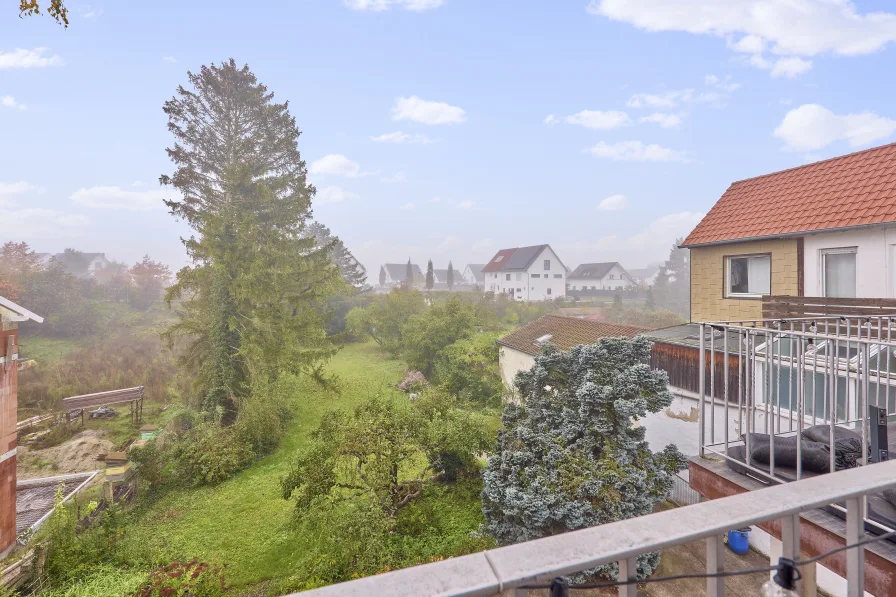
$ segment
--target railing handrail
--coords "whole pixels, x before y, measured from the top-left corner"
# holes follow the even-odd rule
[[[896,486],[896,460],[818,476],[693,505],[571,532],[321,588],[301,594],[308,597],[361,596],[397,597],[412,594],[422,596],[485,596],[521,586],[536,579],[568,574],[632,558],[638,555],[720,534],[732,529],[796,515],[802,512]]]

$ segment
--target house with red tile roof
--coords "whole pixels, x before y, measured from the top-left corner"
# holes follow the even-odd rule
[[[537,301],[552,300],[566,295],[566,267],[548,244],[504,249],[497,252],[481,270],[484,277],[484,290],[498,294],[504,294],[515,300],[524,301]]]
[[[761,318],[761,298],[766,295],[850,298],[896,298],[896,144],[891,144],[733,183],[681,245],[691,250],[691,321],[717,321]]]

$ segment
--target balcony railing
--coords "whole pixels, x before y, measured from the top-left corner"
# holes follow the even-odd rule
[[[728,530],[781,519],[783,557],[799,560],[800,538],[800,512],[844,501],[847,506],[847,545],[852,545],[865,538],[863,530],[864,497],[896,485],[896,462],[892,461],[809,478],[796,482],[777,485],[755,491],[613,523],[330,586],[301,594],[314,597],[468,596],[487,596],[514,589],[516,597],[527,594],[521,587],[618,561],[621,579],[633,579],[638,555],[702,539],[706,541],[706,574],[722,573],[724,557],[722,534]],[[849,595],[862,595],[864,588],[864,550],[864,546],[846,549],[846,564]],[[724,578],[707,578],[707,596],[718,597],[724,594]],[[637,586],[631,584],[618,587],[620,596],[636,596]]]

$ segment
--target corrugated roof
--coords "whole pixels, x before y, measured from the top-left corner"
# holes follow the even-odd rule
[[[580,344],[591,344],[604,337],[631,337],[651,330],[651,328],[553,315],[547,315],[499,339],[498,344],[532,355],[538,355],[541,346],[534,341],[549,335],[548,341],[562,350],[568,350]]]
[[[594,263],[580,264],[573,272],[568,275],[568,278],[579,278],[602,279],[611,271],[614,266],[619,265],[618,262],[606,262],[602,263]]]
[[[681,245],[691,246],[803,233],[817,231],[896,222],[896,144],[890,144],[818,162],[733,183]]]
[[[512,255],[519,249],[516,248],[506,248],[498,251],[484,268],[482,271],[486,273],[499,272]]]

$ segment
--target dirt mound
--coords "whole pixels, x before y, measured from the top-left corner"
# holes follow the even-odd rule
[[[19,478],[31,478],[78,472],[92,471],[102,467],[102,463],[96,462],[99,456],[115,450],[114,443],[103,437],[106,432],[102,430],[85,430],[60,445],[44,449],[33,449],[23,446],[18,447],[17,464],[17,474]]]

